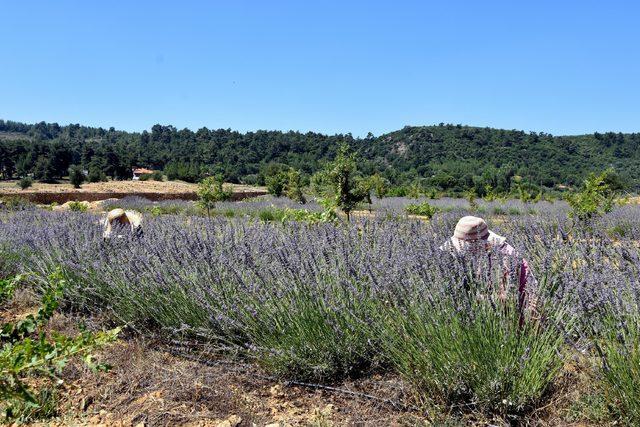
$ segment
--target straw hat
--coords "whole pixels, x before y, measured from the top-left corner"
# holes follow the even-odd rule
[[[468,245],[474,245],[480,243],[486,243],[492,246],[498,247],[504,243],[506,239],[489,230],[488,226],[484,219],[473,216],[465,216],[460,219],[456,225],[453,235],[450,240],[456,250],[461,250]]]
[[[139,212],[131,210],[125,210],[118,208],[110,211],[105,218],[103,238],[107,238],[111,237],[113,230],[113,226],[117,224],[122,225],[129,225],[132,233],[139,233],[142,229],[142,216]]]

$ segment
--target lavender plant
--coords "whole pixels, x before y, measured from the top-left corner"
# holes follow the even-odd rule
[[[254,359],[266,369],[284,378],[328,381],[364,373],[373,366],[398,371],[424,399],[435,396],[444,405],[463,405],[491,413],[518,414],[541,403],[566,355],[575,349],[595,352],[597,341],[604,354],[626,354],[624,348],[633,348],[631,334],[624,347],[608,346],[607,321],[599,307],[611,306],[616,289],[638,290],[640,286],[629,277],[638,277],[639,257],[636,243],[640,235],[640,209],[636,206],[621,207],[597,220],[592,227],[567,232],[566,204],[533,204],[540,215],[497,216],[488,218],[491,228],[505,236],[526,257],[542,284],[538,294],[545,313],[541,321],[520,323],[512,288],[506,302],[499,301],[488,291],[489,279],[465,279],[468,268],[443,255],[440,246],[450,235],[466,203],[460,207],[448,212],[443,208],[428,222],[400,215],[356,217],[352,223],[262,222],[241,214],[232,218],[166,214],[146,217],[144,238],[102,241],[99,217],[89,213],[33,210],[0,212],[0,268],[15,272],[32,271],[44,278],[59,267],[67,282],[64,304],[77,310],[100,311],[144,334],[149,329],[177,339],[197,339]],[[228,206],[257,212],[273,203],[271,199],[235,203]],[[389,198],[373,201],[382,210],[395,204],[405,201]],[[626,232],[612,239],[606,230],[624,223]],[[624,400],[618,397],[614,403],[625,414]],[[428,202],[436,206],[452,202],[443,199]],[[612,313],[635,313],[617,308]],[[311,201],[306,207],[314,212]]]

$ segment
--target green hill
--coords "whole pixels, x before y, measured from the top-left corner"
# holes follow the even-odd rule
[[[362,166],[364,174],[379,172],[397,186],[405,186],[417,182],[424,186],[455,193],[473,187],[480,196],[489,187],[497,191],[508,191],[514,176],[519,175],[530,185],[551,188],[560,184],[570,186],[579,183],[587,173],[613,167],[632,190],[640,188],[640,134],[610,133],[572,136],[554,136],[550,134],[443,124],[434,126],[410,127],[376,137],[355,138],[348,134],[327,135],[310,132],[261,131],[242,133],[226,129],[211,130],[204,128],[194,131],[167,126],[155,125],[150,132],[128,132],[75,125],[63,126],[41,122],[33,125],[0,120],[0,176],[5,179],[33,173],[37,179],[52,180],[64,175],[71,164],[81,165],[96,177],[102,174],[116,178],[129,178],[131,166],[141,166],[163,170],[172,177],[194,181],[208,173],[223,173],[229,182],[263,183],[265,173],[272,164],[284,164],[300,169],[308,176],[318,170],[325,161],[332,159],[339,144],[347,143],[359,152],[363,159]]]

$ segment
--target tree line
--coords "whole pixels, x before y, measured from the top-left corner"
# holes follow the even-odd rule
[[[409,127],[376,137],[370,134],[361,139],[348,134],[327,135],[311,132],[256,131],[243,133],[226,129],[179,130],[172,126],[154,125],[150,131],[129,132],[71,124],[66,126],[43,122],[31,124],[0,120],[0,179],[28,177],[49,183],[68,175],[72,165],[86,172],[88,181],[131,178],[131,167],[140,166],[163,171],[168,178],[196,182],[207,176],[221,175],[226,182],[273,186],[293,169],[303,185],[309,185],[313,175],[336,157],[340,146],[346,145],[360,156],[359,168],[364,176],[376,176],[379,183],[383,181],[393,195],[434,192],[461,195],[471,192],[479,197],[518,192],[532,195],[562,186],[577,186],[590,173],[613,167],[625,185],[636,191],[640,186],[640,134],[605,133],[574,136],[554,136],[550,134],[444,124],[420,127]]]

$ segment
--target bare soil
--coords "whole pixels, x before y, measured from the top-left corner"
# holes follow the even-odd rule
[[[12,180],[7,181],[0,181],[0,194],[51,193],[107,193],[111,192],[120,193],[129,193],[133,194],[140,193],[195,193],[197,188],[196,184],[189,183],[181,181],[135,181],[131,180],[119,181],[113,181],[83,184],[80,189],[76,189],[67,181],[63,180],[58,183],[50,184],[36,182],[29,188],[25,190],[21,190],[17,185],[18,181]],[[264,191],[265,188],[235,184],[225,184],[233,188],[234,191]]]
[[[147,198],[151,200],[168,200],[173,199],[196,200],[197,185],[180,181],[135,181],[131,180],[121,181],[112,181],[96,183],[85,183],[77,190],[67,181],[63,180],[56,184],[34,183],[29,189],[21,190],[17,185],[17,181],[0,181],[0,196],[19,196],[35,203],[44,204],[56,203],[61,204],[71,200],[82,201],[94,201],[112,198],[120,198],[130,195],[135,195]],[[232,189],[234,200],[266,194],[266,189],[258,187],[235,184],[224,184]]]
[[[108,373],[94,373],[79,362],[72,363],[63,370],[58,396],[59,418],[33,425],[52,426],[203,426],[231,427],[248,426],[282,427],[287,426],[415,426],[440,425],[510,425],[506,420],[486,418],[477,414],[460,415],[444,410],[437,412],[414,406],[410,390],[396,375],[378,374],[333,385],[327,388],[288,383],[269,376],[256,365],[200,352],[198,357],[161,341],[126,335],[97,354],[99,360],[113,367]],[[568,409],[591,388],[589,372],[585,370],[583,361],[575,360],[568,363],[547,404],[518,424],[548,426],[565,425],[586,426],[600,424],[586,420],[578,413],[575,421],[567,417]],[[18,293],[9,305],[0,309],[0,322],[16,321],[35,310],[37,300],[29,291]],[[55,314],[50,323],[49,330],[71,335],[79,332],[78,325],[83,322],[90,328],[105,324],[98,318],[77,317],[71,314]],[[186,348],[198,349],[197,345]]]

